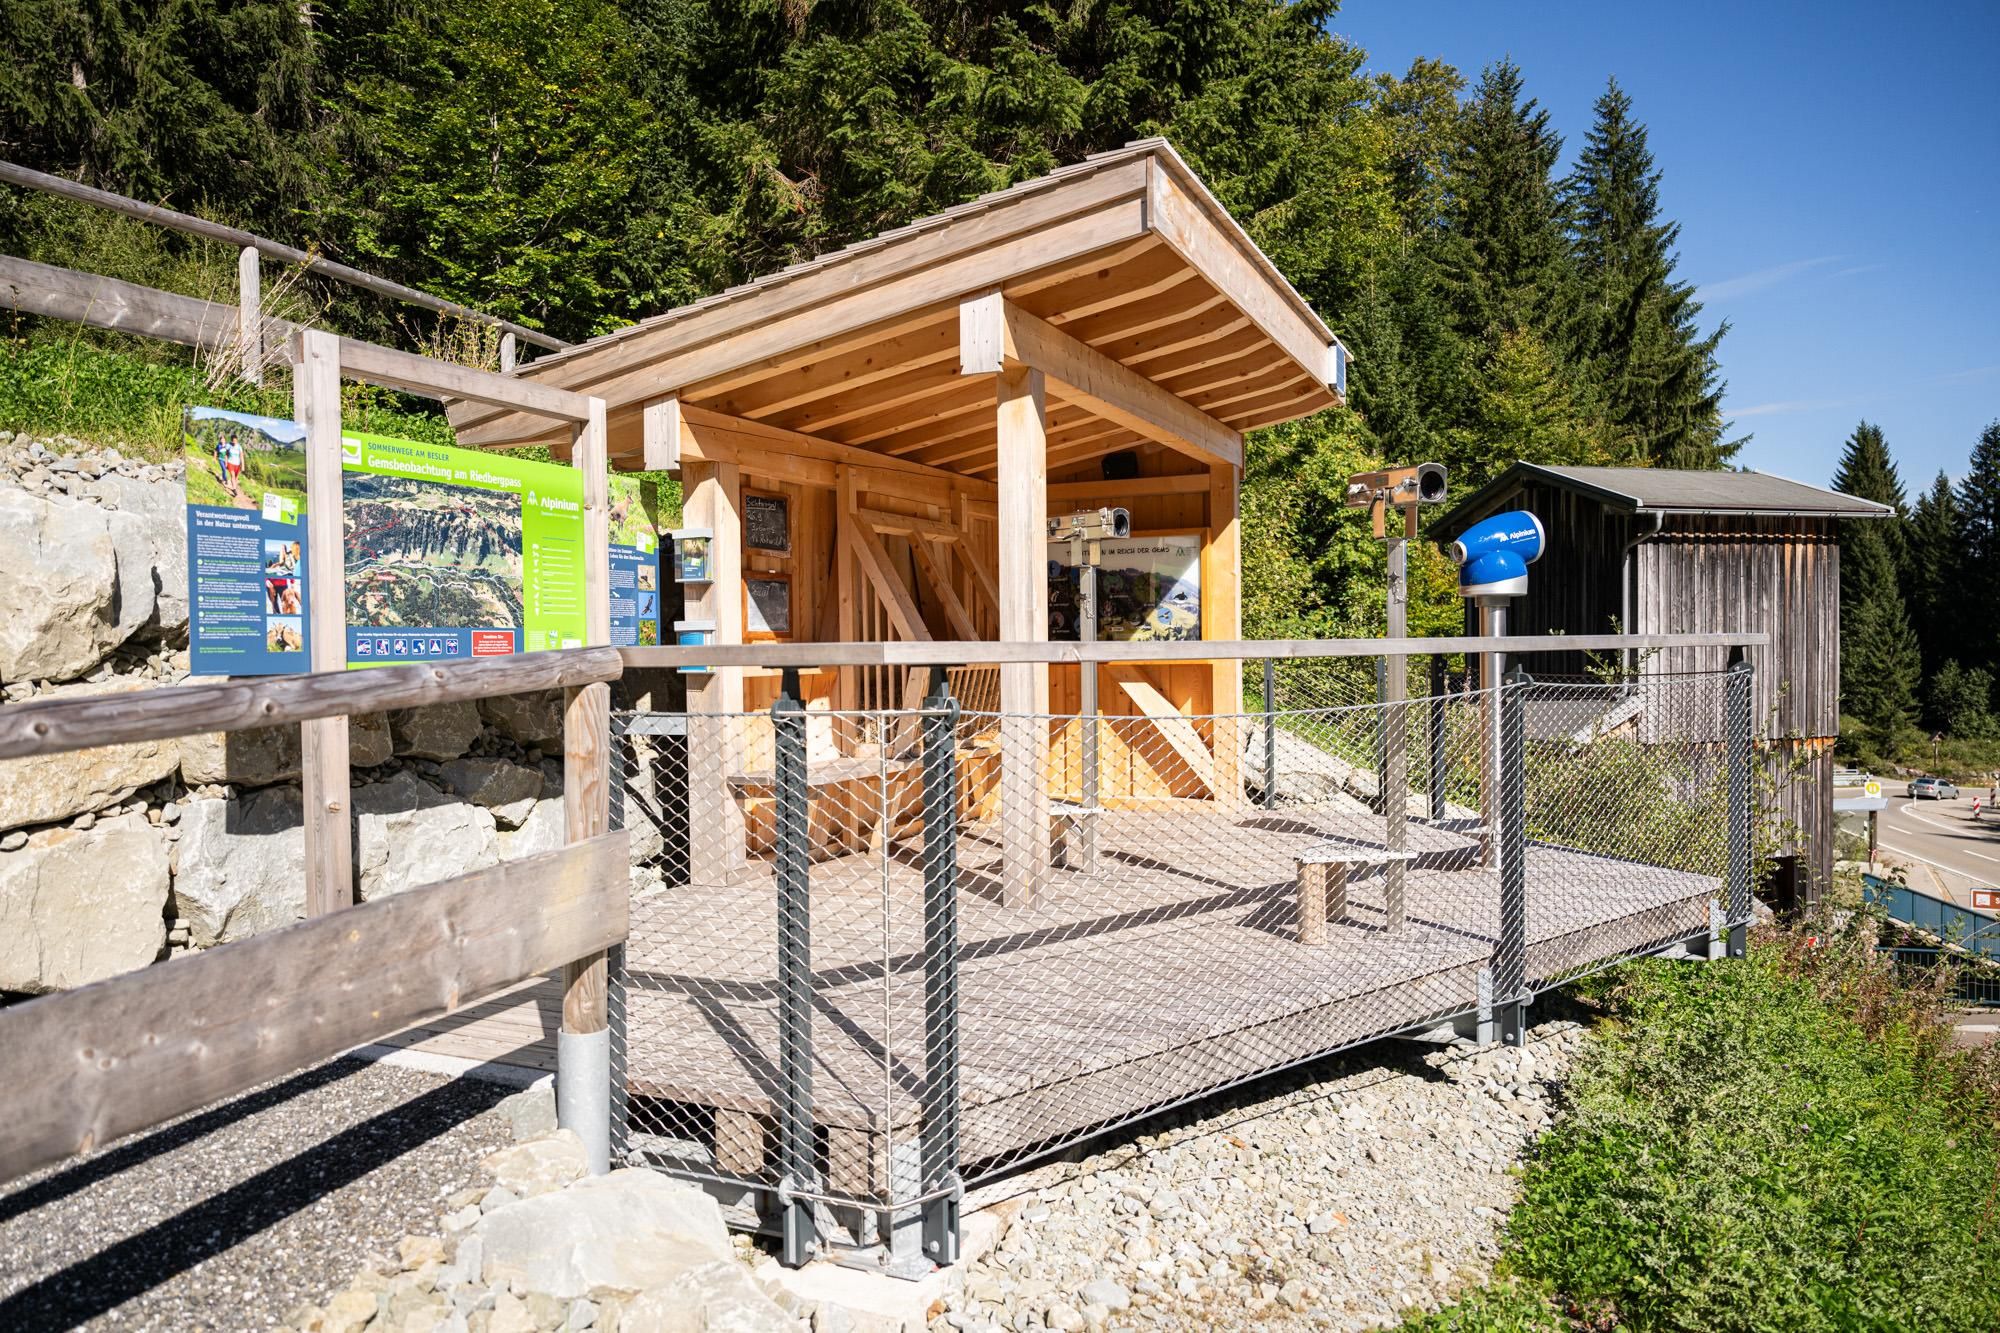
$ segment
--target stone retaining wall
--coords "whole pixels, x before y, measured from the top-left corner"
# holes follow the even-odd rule
[[[305,888],[298,728],[278,727],[0,762],[0,993],[45,993],[98,980],[186,949],[241,939],[302,918]],[[189,673],[184,493],[179,464],[146,464],[69,439],[37,440],[0,432],[0,697],[6,704],[194,683]],[[357,891],[364,901],[561,844],[561,696],[546,692],[356,717],[350,731]]]

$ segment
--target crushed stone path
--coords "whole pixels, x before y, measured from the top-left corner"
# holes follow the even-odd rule
[[[935,1333],[984,1333],[1126,1329],[1362,1330],[1394,1327],[1409,1313],[1438,1308],[1490,1277],[1504,1220],[1518,1193],[1517,1169],[1534,1138],[1549,1126],[1585,1030],[1560,1018],[1532,1028],[1526,1050],[1383,1042],[1236,1090],[1157,1121],[1133,1137],[983,1189],[1004,1228],[995,1247],[964,1267],[930,1326]]]
[[[476,1176],[479,1159],[510,1141],[506,1117],[487,1113],[512,1091],[503,1086],[352,1059],[337,1059],[120,1143],[81,1162],[46,1169],[0,1190],[0,1329],[232,1330],[275,1327],[287,1310],[340,1286],[364,1255],[390,1252],[406,1232],[432,1229],[447,1197]]]

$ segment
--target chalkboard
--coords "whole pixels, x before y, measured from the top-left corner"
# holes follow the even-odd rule
[[[789,502],[785,495],[746,491],[743,495],[743,529],[746,548],[788,555],[791,551],[789,525]]]
[[[780,575],[749,575],[744,578],[745,600],[745,638],[763,637],[780,638],[791,634],[791,593],[789,577]]]

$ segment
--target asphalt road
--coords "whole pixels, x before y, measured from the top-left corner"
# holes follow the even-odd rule
[[[1972,816],[1972,796],[1987,794],[1966,789],[1961,799],[1950,801],[1909,801],[1900,782],[1883,783],[1890,802],[1880,814],[1878,836],[1880,848],[1906,867],[1911,888],[1948,897],[1969,907],[1971,888],[2000,885],[2000,814],[1985,810],[1977,821]]]

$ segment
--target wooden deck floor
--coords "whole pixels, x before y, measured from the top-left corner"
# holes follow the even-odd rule
[[[1032,909],[999,902],[996,843],[975,832],[960,840],[960,1007],[963,1158],[988,1160],[1324,1051],[1471,1007],[1498,928],[1498,872],[1477,866],[1476,846],[1460,834],[1413,824],[1408,843],[1423,856],[1408,876],[1408,925],[1385,932],[1381,876],[1358,880],[1323,946],[1298,943],[1293,856],[1328,837],[1378,845],[1380,818],[1295,811],[1229,820],[1211,808],[1105,814],[1095,872],[1056,870]],[[674,1138],[714,1133],[714,1110],[755,1121],[769,1116],[777,1083],[775,895],[767,863],[753,861],[732,882],[661,889],[634,900],[624,1055],[640,1126]],[[893,856],[857,854],[812,866],[813,1090],[816,1122],[869,1137],[907,1137],[924,1083],[923,873],[912,848]],[[1702,931],[1718,880],[1536,845],[1527,857],[1529,973],[1538,980]],[[560,1004],[554,981],[521,987],[391,1040],[420,1051],[551,1068]]]

